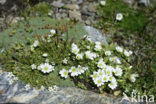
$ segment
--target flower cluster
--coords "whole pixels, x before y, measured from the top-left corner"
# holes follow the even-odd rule
[[[16,81],[18,80],[18,76],[17,78],[12,72],[8,72],[7,76],[9,80],[9,84],[11,85],[12,84]]]
[[[53,71],[54,70],[55,70],[53,65],[51,65],[48,63],[45,63],[41,64],[38,66],[34,64],[31,65],[32,70],[37,69],[43,72],[44,73],[49,73]]]
[[[70,74],[72,77],[77,76],[83,74],[87,69],[88,71],[88,67],[83,67],[79,65],[78,66],[78,67],[73,66],[68,70],[63,69],[58,73],[62,76],[61,77],[67,78],[69,73],[70,73]]]
[[[125,67],[125,62],[123,61],[122,63],[123,57],[119,58],[117,54],[120,53],[128,57],[132,54],[132,51],[128,51],[119,46],[107,47],[103,46],[100,42],[92,42],[86,38],[85,41],[86,43],[82,44],[87,46],[77,45],[76,43],[72,43],[71,48],[71,53],[73,53],[71,57],[70,55],[72,61],[73,61],[76,63],[87,61],[87,68],[80,65],[77,66],[79,67],[71,66],[69,70],[63,69],[58,73],[64,78],[67,78],[69,75],[73,77],[78,76],[82,74],[86,74],[83,72],[87,71],[89,76],[97,87],[107,86],[111,89],[113,90],[117,88],[118,85],[120,85],[120,80],[118,83],[118,78],[121,79],[125,80],[127,78],[123,78],[123,74],[125,73],[126,68],[130,68],[132,66],[126,65]],[[131,81],[134,82],[137,76],[132,74],[131,77]],[[73,56],[77,59],[78,60],[73,60]],[[90,70],[85,70],[88,69],[88,66]],[[83,49],[80,48],[83,47]],[[85,50],[84,48],[85,46]],[[90,60],[87,60],[88,59]],[[85,78],[84,79],[85,81]]]
[[[113,66],[106,65],[104,61],[102,60],[104,59],[100,59],[98,63],[97,62],[98,71],[94,71],[92,75],[91,76],[95,84],[99,87],[103,85],[107,82],[111,82],[107,85],[112,89],[115,89],[117,86],[117,82],[115,78],[115,76],[122,76],[122,69],[118,66],[115,68],[111,67]]]
[[[48,91],[53,92],[55,92],[59,89],[58,86],[55,85],[51,87],[48,87]]]

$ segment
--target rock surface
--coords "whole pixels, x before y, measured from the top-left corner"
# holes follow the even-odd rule
[[[84,26],[85,29],[88,33],[92,41],[96,42],[97,41],[102,42],[107,45],[108,45],[107,40],[106,42],[106,37],[103,36],[105,35],[103,35],[96,29],[90,26]]]
[[[18,81],[16,82],[11,85],[9,85],[8,75],[6,72],[2,72],[0,75],[0,103],[20,103],[39,104],[132,104],[127,100],[122,100],[121,102],[121,98],[111,97],[104,95],[102,95],[89,91],[82,90],[78,88],[70,87],[64,87],[60,88],[55,92],[50,92],[47,90],[42,91],[31,87],[29,90],[24,89],[25,85],[20,81]]]

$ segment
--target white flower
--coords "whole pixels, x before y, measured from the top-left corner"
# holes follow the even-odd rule
[[[85,34],[84,38],[89,41],[91,42],[91,37],[90,37],[86,35]]]
[[[48,91],[53,92],[54,91],[53,87],[48,87]]]
[[[48,58],[44,61],[47,63],[49,63],[49,59]]]
[[[111,54],[111,52],[110,51],[106,51],[105,54],[106,56],[110,56]]]
[[[18,77],[14,77],[14,81],[17,81],[18,79]]]
[[[37,39],[33,44],[34,47],[37,47],[39,45],[39,41]]]
[[[104,74],[104,70],[103,72],[100,68],[100,70],[97,71],[99,72],[97,72],[99,77],[102,77]]]
[[[124,50],[124,55],[128,57],[130,56],[129,52],[126,50]]]
[[[30,85],[28,84],[27,85],[26,83],[25,88],[27,91],[30,89]]]
[[[103,82],[108,82],[109,80],[109,76],[105,75],[103,75],[102,78]]]
[[[40,87],[40,91],[41,89],[42,91],[46,89],[45,88],[43,85]]]
[[[51,16],[53,14],[50,12],[48,12],[48,15]]]
[[[138,74],[133,74],[130,76],[130,80],[133,82],[137,81],[136,80],[136,77],[138,77]]]
[[[46,53],[45,53],[41,56],[46,57],[49,55]]]
[[[114,69],[112,66],[107,66],[107,69],[105,69],[106,75],[111,76],[112,76],[112,73]]]
[[[78,69],[75,67],[70,67],[72,68],[68,71],[71,72],[71,76],[74,76],[72,77],[77,76],[78,76]]]
[[[129,66],[129,69],[132,69],[133,66]]]
[[[121,62],[119,58],[117,56],[115,61],[117,64],[121,64]]]
[[[110,57],[109,60],[109,61],[119,64],[121,64],[121,62],[119,58],[115,56],[114,57]]]
[[[34,52],[34,46],[32,45],[30,47],[32,52],[33,50]]]
[[[100,4],[103,6],[107,5],[106,4],[106,2],[107,1],[104,0],[100,1]]]
[[[104,83],[102,79],[103,78],[98,78],[94,80],[94,82],[97,86],[98,87],[102,86]]]
[[[8,75],[6,76],[10,77],[10,78],[15,76],[12,72],[8,72]]]
[[[58,86],[54,85],[53,88],[53,90],[54,92],[58,90]]]
[[[97,65],[98,68],[104,68],[106,66],[105,63],[104,61],[103,63],[103,59],[100,59]]]
[[[68,71],[64,69],[63,69],[58,73],[62,76],[61,77],[67,78],[68,76]]]
[[[81,68],[85,71],[88,70],[88,67],[83,67]]]
[[[76,56],[76,60],[77,58],[78,60],[83,59],[83,54],[81,53],[82,54],[77,54]]]
[[[84,68],[79,65],[78,66],[77,71],[78,69],[78,74],[81,74],[85,72]]]
[[[123,48],[118,46],[117,45],[116,50],[119,52],[123,52]]]
[[[107,85],[113,90],[117,87],[117,82],[112,82]]]
[[[85,47],[88,49],[90,49],[90,46]]]
[[[134,52],[130,51],[124,50],[124,55],[128,57]]]
[[[93,59],[97,57],[96,53],[93,53],[89,51],[86,51],[85,54],[87,59],[95,60]]]
[[[108,76],[109,81],[114,82],[116,82],[116,79],[112,76]]]
[[[122,69],[118,67],[117,66],[115,70],[114,68],[114,72],[116,76],[121,76],[122,74]]]
[[[93,72],[93,75],[90,76],[94,79],[92,80],[94,80],[98,78],[99,77],[97,72]]]
[[[39,67],[40,70],[44,73],[48,73],[54,70],[54,66],[50,65],[48,64],[50,63],[43,63],[45,64],[41,64]]]
[[[53,29],[51,29],[50,32],[52,34],[56,34],[56,31]]]
[[[131,51],[129,51],[129,54],[132,55],[134,53]]]
[[[34,64],[32,64],[31,67],[33,70],[37,68],[38,67]]]
[[[9,85],[12,85],[14,82],[14,80],[10,79],[9,80]]]
[[[62,64],[67,64],[68,62],[68,61],[65,57],[62,62],[64,63]]]
[[[120,21],[121,20],[123,19],[123,15],[120,13],[119,12],[116,16],[116,20]]]
[[[101,45],[95,45],[94,51],[95,49],[95,51],[99,51],[103,48],[102,47]]]
[[[79,48],[77,47],[78,46],[73,43],[72,46],[71,52],[75,54],[75,55],[78,54],[79,50]]]

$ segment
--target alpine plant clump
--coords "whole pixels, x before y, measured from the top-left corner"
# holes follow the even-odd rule
[[[22,71],[27,70],[32,73],[38,73],[34,75],[40,75],[34,83],[27,81],[28,84],[25,89],[29,89],[29,84],[35,86],[39,85],[43,91],[46,87],[50,91],[54,91],[58,88],[54,88],[51,86],[59,86],[59,84],[51,84],[53,79],[49,78],[55,78],[50,76],[52,72],[58,77],[59,77],[63,80],[70,79],[79,87],[87,88],[90,89],[90,87],[97,89],[101,92],[105,91],[112,91],[118,89],[126,90],[126,86],[131,83],[135,82],[137,77],[139,77],[137,73],[133,73],[132,66],[130,63],[132,52],[114,44],[106,45],[102,43],[98,42],[92,42],[90,38],[86,35],[79,41],[74,42],[73,40],[67,41],[63,39],[57,34],[56,30],[53,29],[48,31],[50,35],[43,36],[39,36],[37,40],[31,41],[28,47],[24,47],[18,48],[18,51],[16,50],[19,56],[17,58],[18,62],[16,62],[12,68],[16,68],[21,67],[21,70],[15,74],[22,73]],[[45,78],[40,84],[39,77]],[[23,69],[22,65],[28,65]],[[27,80],[31,77],[25,76]],[[18,78],[23,77],[22,75]],[[25,57],[25,60],[22,58]],[[23,55],[22,57],[21,52]]]

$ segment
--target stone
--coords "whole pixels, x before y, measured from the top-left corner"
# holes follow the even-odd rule
[[[81,21],[82,20],[81,15],[82,14],[78,11],[74,11],[76,10],[72,11],[69,11],[69,16],[72,20],[73,19]]]
[[[79,8],[80,7],[76,4],[69,4],[65,5],[65,8],[72,10],[78,10]]]
[[[25,20],[24,19],[23,17],[14,17],[11,22],[12,23],[16,23],[21,20]]]
[[[98,41],[103,43],[107,45],[108,45],[107,40],[106,42],[106,37],[102,34],[96,29],[90,26],[84,26],[84,28],[88,33],[92,41],[97,42]]]
[[[6,0],[0,0],[0,4],[4,5],[6,2]]]
[[[131,6],[133,5],[135,1],[133,0],[123,0],[123,1]]]
[[[99,4],[89,4],[88,9],[89,12],[96,12],[96,6]]]
[[[150,7],[150,1],[152,0],[139,0],[139,3],[142,4],[143,4],[148,7],[149,5]]]
[[[0,102],[3,103],[20,103],[37,104],[120,104],[121,98],[109,97],[105,95],[100,95],[100,94],[85,90],[73,87],[59,87],[59,89],[55,92],[50,92],[47,90],[42,91],[34,88],[32,88],[26,91],[24,88],[25,84],[24,84],[20,81],[18,81],[9,86],[7,75],[9,73],[5,72],[1,74],[0,75],[0,92],[1,90],[0,97]]]
[[[64,3],[63,3],[59,1],[55,1],[51,4],[55,7],[60,8],[64,6]]]
[[[114,94],[114,96],[117,96],[122,93],[121,92],[119,89],[119,91],[115,91]]]

